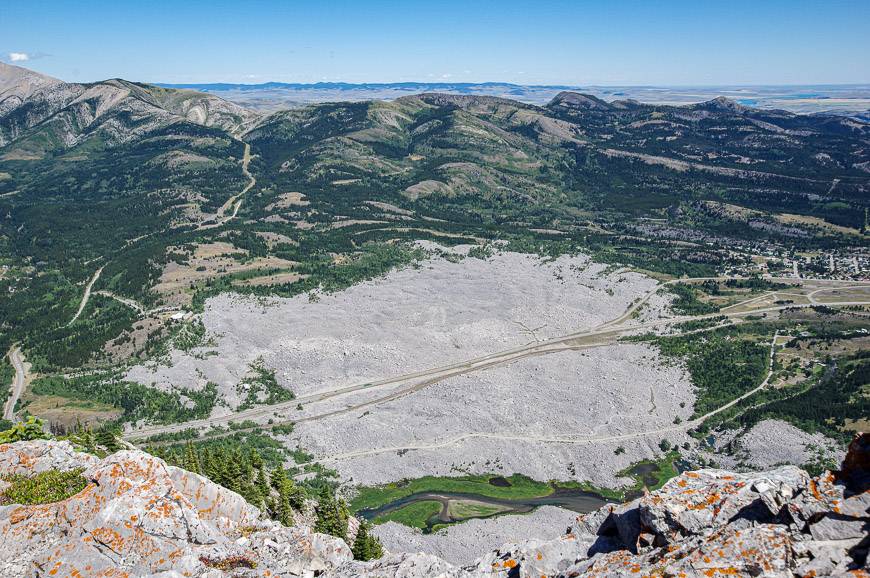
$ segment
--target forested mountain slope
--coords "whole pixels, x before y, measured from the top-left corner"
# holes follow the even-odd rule
[[[261,116],[207,94],[115,80],[86,84],[65,83],[13,66],[1,65],[0,84],[0,249],[11,272],[0,280],[0,350],[15,341],[66,343],[88,341],[66,326],[81,304],[83,286],[101,269],[94,291],[109,291],[150,308],[169,304],[157,288],[161,273],[194,245],[227,240],[250,259],[272,259],[273,268],[296,262],[300,282],[234,290],[291,293],[387,268],[401,259],[394,249],[368,257],[380,264],[344,273],[334,255],[357,256],[385,241],[431,238],[475,239],[514,238],[533,246],[542,241],[581,246],[603,258],[668,272],[709,273],[727,258],[713,247],[772,243],[781,249],[864,246],[870,182],[870,125],[849,118],[751,109],[722,98],[681,108],[602,99],[564,91],[544,107],[484,96],[422,94],[385,102],[326,103]],[[82,360],[129,323],[130,308],[116,301],[94,313],[104,330],[85,347]],[[200,297],[229,289],[208,274],[183,286]]]

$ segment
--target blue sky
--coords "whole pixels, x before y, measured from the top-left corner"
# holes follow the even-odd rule
[[[870,83],[870,0],[787,1],[783,0],[675,1],[568,0],[527,2],[513,0],[347,1],[323,0],[196,1],[190,2],[155,0],[78,1],[0,0],[0,58],[70,81],[91,81],[114,77],[151,82],[285,82],[506,81],[529,84],[688,85]]]

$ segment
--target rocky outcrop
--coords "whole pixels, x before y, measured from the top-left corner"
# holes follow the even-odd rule
[[[102,460],[76,451],[67,442],[33,441],[0,446],[0,475],[30,474],[51,469],[66,470],[81,468],[88,484],[81,492],[62,502],[36,506],[8,505],[0,507],[0,578],[56,576],[162,576],[196,576],[214,578],[225,575],[256,576],[309,576],[351,561],[352,553],[344,541],[299,527],[288,528],[262,518],[259,511],[237,495],[196,474],[166,465],[163,461],[140,451],[121,451]]]
[[[762,473],[737,474],[716,470],[686,472],[668,482],[662,489],[620,506],[609,507],[579,518],[567,535],[553,542],[505,546],[478,561],[477,572],[494,571],[503,576],[531,577],[548,576],[572,577],[657,575],[664,576],[817,576],[867,572],[867,551],[870,544],[870,481],[868,435],[864,434],[853,442],[842,471],[813,478],[800,469],[789,466]]]
[[[864,435],[854,440],[841,471],[814,478],[791,465],[762,473],[736,474],[718,470],[686,471],[657,491],[620,506],[610,506],[577,518],[567,533],[556,540],[503,545],[464,569],[427,554],[391,554],[370,562],[354,562],[346,542],[299,527],[288,528],[267,520],[241,497],[197,475],[167,465],[161,460],[139,451],[121,451],[102,460],[75,451],[67,442],[36,441],[0,446],[0,475],[83,468],[89,485],[77,495],[58,503],[36,506],[7,505],[0,508],[0,578],[26,576],[134,576],[219,578],[225,576],[302,576],[390,578],[517,578],[601,576],[798,576],[804,578],[841,575],[867,576],[870,536],[870,436]]]

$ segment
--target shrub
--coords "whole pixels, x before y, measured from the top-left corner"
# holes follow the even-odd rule
[[[253,569],[257,569],[257,562],[244,555],[233,555],[222,558],[212,558],[205,556],[201,556],[200,560],[205,566],[224,571],[230,571],[240,568]]]
[[[9,429],[4,431],[0,431],[0,443],[13,443],[19,441],[24,441],[40,439],[48,439],[50,436],[43,431],[43,422],[34,416],[29,416],[26,421],[17,423]]]
[[[361,521],[352,549],[353,555],[356,560],[366,561],[379,558],[383,555],[383,549],[379,539],[369,533],[369,525],[366,521]]]
[[[81,476],[82,468],[67,471],[51,470],[39,473],[30,477],[17,475],[5,476],[1,479],[11,484],[0,495],[0,505],[7,504],[35,505],[58,502],[66,499],[82,491],[87,484],[87,480]]]

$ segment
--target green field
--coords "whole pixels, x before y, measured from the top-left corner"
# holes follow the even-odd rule
[[[351,502],[351,510],[356,511],[376,508],[412,494],[427,492],[451,492],[475,494],[492,498],[513,499],[521,499],[547,496],[555,490],[549,483],[535,481],[523,475],[516,474],[505,478],[511,486],[502,487],[491,485],[490,480],[501,476],[491,475],[453,477],[438,477],[430,476],[372,487],[359,487],[359,493]]]
[[[428,524],[428,520],[439,513],[441,509],[441,503],[434,500],[426,500],[413,503],[377,517],[372,521],[376,524],[380,524],[392,521],[411,527],[423,529],[427,528]]]
[[[476,476],[444,477],[429,476],[377,486],[358,488],[358,494],[350,503],[351,511],[375,509],[413,494],[445,492],[472,494],[496,499],[519,500],[548,496],[558,489],[574,489],[595,493],[606,499],[620,501],[646,487],[654,491],[678,473],[674,465],[680,454],[672,450],[659,460],[643,460],[619,472],[617,476],[633,478],[635,483],[622,488],[599,488],[587,482],[569,481],[540,482],[519,474],[503,478],[511,485],[507,486],[495,486],[489,481],[501,477],[493,474]],[[649,465],[649,471],[644,474],[637,472]],[[469,515],[466,517],[486,517],[489,513],[482,516]]]

